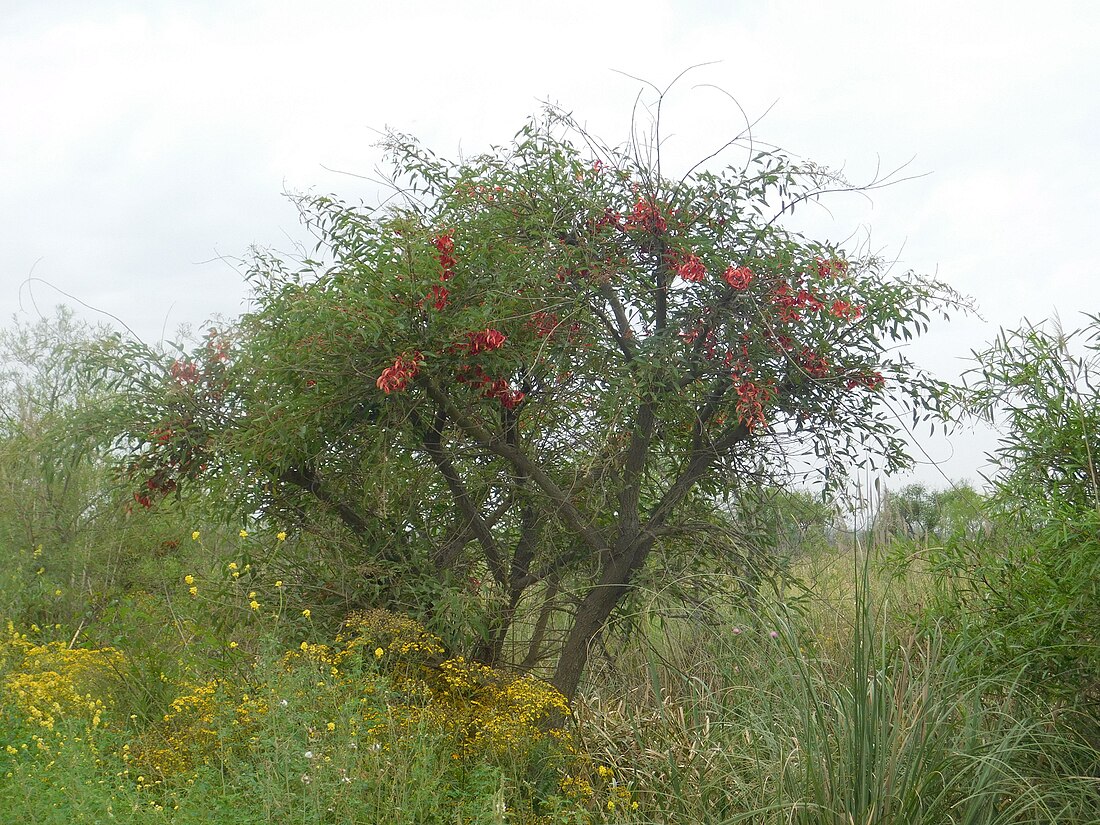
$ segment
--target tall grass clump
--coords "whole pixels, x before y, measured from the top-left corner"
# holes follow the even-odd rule
[[[1047,707],[1023,679],[1008,674],[976,675],[971,663],[988,642],[979,636],[964,637],[933,626],[926,634],[898,633],[892,626],[890,592],[876,600],[867,562],[852,573],[851,603],[793,609],[776,600],[753,615],[732,616],[718,628],[680,627],[634,652],[636,680],[616,695],[607,684],[582,710],[581,730],[589,750],[624,768],[645,810],[662,812],[659,818],[638,821],[848,824],[854,823],[1040,823],[1091,822],[1100,819],[1100,784],[1081,772],[1084,765],[1096,766],[1096,752],[1085,741],[1052,724]]]

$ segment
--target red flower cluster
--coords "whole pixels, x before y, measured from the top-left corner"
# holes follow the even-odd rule
[[[738,290],[745,290],[750,284],[753,277],[752,271],[747,267],[743,266],[735,268],[731,265],[722,275],[723,280],[733,289]]]
[[[701,333],[701,331],[698,326],[690,330],[685,330],[680,333],[681,339],[688,345],[694,344]]]
[[[177,482],[169,476],[169,470],[161,469],[145,481],[144,488],[133,493],[133,499],[145,509],[151,509],[158,498],[163,498],[177,489]]]
[[[434,244],[439,254],[438,255],[442,271],[441,276],[441,280],[446,281],[452,279],[457,261],[453,254],[454,250],[453,229],[438,236],[434,240]]]
[[[483,398],[499,400],[505,408],[511,410],[516,408],[525,398],[525,392],[511,389],[510,385],[503,379],[493,379],[478,365],[464,365],[458,371],[457,380],[463,383],[467,383],[476,389],[481,389]]]
[[[487,352],[498,349],[506,342],[507,338],[504,334],[497,330],[493,329],[486,329],[481,331],[466,334],[468,341],[465,347],[470,354],[477,354],[483,352]]]
[[[802,367],[808,375],[818,378],[825,377],[829,372],[830,367],[827,361],[824,357],[804,346],[800,355],[800,362]]]
[[[608,207],[600,217],[596,218],[594,222],[591,222],[594,231],[598,232],[602,229],[609,226],[618,229],[624,229],[626,228],[623,216],[618,212],[613,210]]]
[[[541,338],[546,337],[552,334],[559,324],[558,316],[554,313],[542,311],[537,311],[532,316],[527,325],[533,328],[537,337]]]
[[[795,294],[786,282],[782,282],[773,294],[772,299],[779,312],[779,320],[784,323],[801,320],[803,310],[818,311],[822,310],[825,304],[806,289],[799,289]]]
[[[432,286],[424,301],[429,301],[436,310],[441,311],[446,308],[449,298],[449,292],[445,285],[440,284]]]
[[[870,373],[849,378],[846,384],[847,389],[851,390],[860,387],[864,387],[868,389],[875,390],[882,389],[885,385],[885,379],[881,372],[875,371]]]
[[[849,320],[859,319],[862,315],[864,307],[860,305],[854,306],[848,302],[838,299],[833,302],[830,310],[831,314],[838,318]]]
[[[624,226],[625,230],[641,230],[653,233],[662,233],[667,231],[667,223],[655,204],[648,200],[640,198],[634,206],[630,215],[626,219]]]
[[[848,262],[838,259],[823,260],[819,259],[817,262],[818,266],[818,275],[822,278],[830,278],[839,277],[848,271]]]
[[[675,256],[673,265],[677,273],[682,278],[686,281],[693,282],[702,282],[705,278],[707,270],[700,258],[693,254],[689,253],[682,256]]]
[[[793,349],[794,345],[793,339],[789,336],[780,334],[769,333],[768,340],[773,350],[777,352],[789,352]]]
[[[171,365],[169,371],[172,378],[182,385],[196,382],[199,377],[198,367],[192,362],[186,362],[175,360]]]
[[[763,406],[772,396],[772,390],[768,387],[759,385],[747,379],[742,379],[735,387],[738,397],[738,401],[736,407],[740,422],[747,426],[751,432],[757,427],[766,425]]]
[[[453,229],[436,236],[433,242],[438,252],[438,258],[441,268],[440,281],[445,283],[454,277],[454,269],[457,263],[454,253]],[[419,305],[428,302],[438,311],[445,309],[449,300],[449,291],[445,285],[439,284],[433,286]]]
[[[418,373],[420,362],[424,356],[417,350],[410,358],[404,355],[398,357],[392,366],[385,369],[376,381],[376,386],[386,394],[405,389],[409,381],[414,379]]]

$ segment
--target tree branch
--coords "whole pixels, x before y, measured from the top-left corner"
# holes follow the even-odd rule
[[[484,550],[490,571],[494,579],[501,585],[505,585],[505,571],[495,538],[469,494],[458,472],[442,448],[442,430],[446,420],[445,411],[440,407],[431,425],[426,429],[423,441],[426,451],[444,479],[451,493],[453,501],[462,518],[466,519],[469,528]]]
[[[446,413],[449,418],[482,447],[508,460],[519,473],[527,476],[553,501],[562,518],[584,541],[592,550],[603,551],[608,548],[608,542],[594,526],[592,519],[586,519],[570,500],[566,493],[557,486],[547,473],[517,447],[507,444],[501,437],[493,435],[474,419],[460,411],[447,395],[426,378],[421,378],[419,382],[428,394]]]
[[[312,495],[331,509],[351,531],[361,536],[367,532],[368,521],[363,515],[345,503],[341,502],[330,490],[326,488],[315,470],[307,467],[293,467],[285,470],[279,476],[281,481],[296,486]],[[377,515],[370,514],[373,518],[381,520]]]

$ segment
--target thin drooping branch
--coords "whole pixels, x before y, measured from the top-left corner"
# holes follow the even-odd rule
[[[619,297],[608,284],[600,284],[599,294],[611,308],[615,319],[615,324],[611,325],[600,313],[601,318],[612,332],[620,349],[628,361],[633,361],[636,355],[635,337],[624,307]]]
[[[513,554],[509,579],[509,591],[517,599],[529,584],[530,565],[539,547],[543,529],[546,519],[544,513],[532,504],[527,504],[522,510],[519,536]]]
[[[708,445],[693,450],[682,470],[658,502],[649,513],[642,530],[646,535],[655,536],[678,506],[696,484],[711,468],[716,461],[725,455],[735,446],[751,437],[752,431],[744,422],[740,421],[725,430],[720,436]]]
[[[729,381],[719,380],[714,386],[703,404],[698,408],[692,430],[692,451],[698,451],[704,449],[704,435],[706,426],[711,420],[719,408],[720,403],[731,385]]]

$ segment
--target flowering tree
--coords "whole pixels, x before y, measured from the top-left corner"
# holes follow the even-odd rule
[[[261,255],[251,271],[257,309],[241,319],[232,347],[216,334],[193,356],[171,365],[159,389],[134,385],[144,413],[127,435],[142,505],[192,479],[260,479],[236,489],[246,511],[312,503],[335,516],[385,563],[411,565],[433,577],[482,577],[480,660],[497,663],[520,634],[516,616],[535,617],[526,664],[550,651],[556,687],[571,696],[578,686],[592,643],[651,556],[684,530],[684,513],[711,506],[738,479],[773,484],[794,455],[809,456],[831,486],[864,460],[895,469],[907,462],[895,417],[903,407],[915,417],[936,412],[939,388],[886,347],[926,329],[929,309],[955,300],[942,285],[909,274],[890,277],[881,262],[798,236],[780,226],[782,213],[839,185],[835,179],[770,152],[751,153],[742,166],[669,178],[662,172],[658,150],[607,147],[552,110],[520,131],[512,145],[457,164],[443,160],[397,134],[385,143],[394,171],[394,198],[378,209],[355,208],[327,196],[302,199],[303,213],[319,239],[317,258],[296,264]],[[564,634],[550,639],[543,605],[561,593],[571,594]]]

